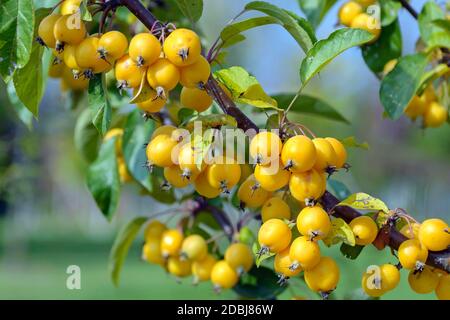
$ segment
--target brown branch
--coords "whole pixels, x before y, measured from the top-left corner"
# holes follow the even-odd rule
[[[409,3],[407,0],[398,0],[401,4],[411,15],[413,17],[416,19],[418,18],[418,14],[415,10]]]
[[[336,206],[340,201],[333,195],[327,191],[322,197],[321,202],[325,210],[333,214],[333,216],[341,218],[347,222],[349,222],[355,218],[361,215],[358,211],[346,206]],[[426,263],[431,266],[450,272],[450,250],[448,247],[446,250],[435,252],[430,251]],[[400,244],[409,239],[392,227],[388,230],[387,245],[395,250],[398,250]]]
[[[211,75],[205,87],[208,92],[215,100],[221,108],[223,112],[235,118],[239,128],[245,131],[252,129],[258,132],[258,127],[244,114],[226,94]],[[349,207],[342,206],[334,207],[340,202],[337,198],[329,192],[327,190],[320,200],[327,212],[332,212],[334,216],[341,218],[348,222],[361,215],[359,212]],[[157,19],[137,0],[112,0],[128,8],[149,30]],[[429,252],[427,263],[428,265],[450,272],[450,249],[437,252]],[[388,236],[389,240],[388,244],[392,249],[397,250],[401,243],[408,239],[394,229],[390,228]],[[418,13],[405,1],[399,0],[406,9],[416,18]],[[223,215],[219,215],[221,219]],[[215,209],[210,207],[208,209]]]

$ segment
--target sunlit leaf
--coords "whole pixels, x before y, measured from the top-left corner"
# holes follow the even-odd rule
[[[300,69],[300,77],[304,87],[312,78],[315,75],[324,67],[337,56],[344,51],[352,47],[364,44],[372,40],[374,36],[370,33],[362,29],[342,28],[332,33],[327,39],[321,40],[315,43],[312,49],[308,51],[307,55],[302,62]]]
[[[355,193],[339,203],[337,206],[347,206],[351,207],[355,209],[366,210],[373,210],[382,211],[388,214],[389,209],[385,203],[381,200],[373,197],[365,193]]]

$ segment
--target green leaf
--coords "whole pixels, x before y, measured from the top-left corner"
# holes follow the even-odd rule
[[[106,218],[111,221],[113,217],[119,201],[120,191],[120,180],[118,170],[118,165],[115,150],[116,152],[116,145],[117,137],[113,137],[102,143],[97,159],[89,166],[87,174],[87,185],[96,202],[98,207]]]
[[[195,22],[199,20],[202,15],[203,9],[203,0],[175,0],[178,6],[181,11],[187,18],[193,22]]]
[[[335,206],[347,206],[351,207],[355,209],[364,210],[373,210],[382,211],[388,214],[389,210],[386,204],[381,200],[373,197],[365,193],[355,193],[345,199]]]
[[[85,21],[92,21],[92,16],[89,11],[87,5],[87,1],[89,0],[83,0],[80,5],[81,15],[81,19]]]
[[[328,186],[334,193],[337,198],[342,201],[344,199],[350,196],[351,194],[350,190],[349,190],[345,184],[340,181],[333,179],[328,179],[327,182]]]
[[[351,246],[343,242],[340,248],[340,251],[345,257],[349,259],[354,260],[357,258],[364,248],[364,246],[359,245]]]
[[[405,56],[398,59],[398,62],[392,71],[387,74],[382,80],[380,88],[380,100],[388,116],[392,119],[398,119],[403,113],[408,104],[415,94],[420,85],[420,81],[427,63],[427,59],[425,55],[419,53]]]
[[[246,70],[241,67],[235,66],[227,69],[222,69],[214,72],[214,76],[229,89],[233,96],[233,100],[260,108],[269,108],[277,110],[281,110],[277,106],[277,102],[264,92],[264,90],[255,77],[251,76]]]
[[[417,95],[421,96],[425,89],[430,85],[437,79],[441,77],[447,73],[450,69],[450,67],[445,64],[442,63],[437,65],[432,69],[426,72],[422,77],[420,83],[419,88],[416,93]]]
[[[338,0],[298,0],[300,8],[307,18],[313,27],[316,28],[320,23],[328,11]]]
[[[135,238],[139,232],[142,226],[148,221],[148,217],[137,217],[131,221],[120,230],[115,240],[110,253],[108,265],[111,277],[114,284],[118,286],[119,282],[120,272],[127,255],[130,247]]]
[[[330,231],[326,238],[323,239],[323,242],[329,247],[338,243],[342,242],[347,244],[351,246],[355,246],[355,236],[350,227],[343,219],[339,218],[335,218],[330,222],[332,223]]]
[[[38,108],[45,91],[45,87],[48,74],[47,72],[51,54],[36,42],[34,42],[32,46],[31,54],[26,65],[19,69],[14,73],[13,80],[17,95],[22,102],[33,114],[37,119],[38,115]],[[49,13],[49,9],[40,9],[35,12],[36,25],[37,27],[41,20]],[[37,31],[35,29],[35,35],[37,35]]]
[[[312,28],[309,24],[307,20],[296,16],[292,13],[278,7],[272,4],[262,1],[255,1],[249,3],[245,6],[245,10],[254,10],[262,12],[269,16],[273,17],[279,20],[280,24],[289,32],[301,47],[305,53],[309,51],[317,40],[313,34]]]
[[[260,17],[251,18],[246,20],[231,24],[225,27],[222,31],[220,35],[221,39],[223,43],[223,47],[228,47],[232,45],[245,39],[245,37],[239,33],[241,33],[247,30],[260,26],[271,24],[275,24],[279,23],[279,20],[273,17],[268,16]]]
[[[395,0],[378,0],[379,6],[380,4],[381,18],[381,26],[384,27],[389,25],[394,22],[397,18],[398,14],[398,12],[402,6],[400,2]]]
[[[448,32],[450,32],[450,20],[444,19],[435,19],[437,20],[432,20],[431,22],[433,25],[445,30]]]
[[[278,281],[277,277],[271,269],[264,267],[259,268],[253,267],[248,273],[241,276],[239,283],[232,290],[239,294],[239,296],[246,298],[255,299],[274,299],[284,291],[289,285],[281,285],[276,281]]]
[[[367,142],[360,143],[356,141],[355,137],[354,136],[350,136],[341,140],[344,146],[349,147],[361,148],[362,149],[369,150],[369,146]]]
[[[255,264],[259,269],[259,267],[262,262],[263,261],[275,255],[275,253],[268,252],[264,254],[260,255],[259,252],[261,248],[258,242],[256,240],[253,244],[252,249],[253,253],[255,256]]]
[[[91,111],[92,122],[101,135],[104,135],[110,127],[112,115],[112,110],[107,98],[106,94],[105,85],[105,79],[104,75],[100,74],[96,74],[89,82],[88,95],[88,104]]]
[[[188,123],[184,126],[187,130],[191,131],[195,129],[195,122],[200,122],[203,129],[213,128],[217,128],[222,126],[237,127],[236,119],[229,115],[223,114],[211,114],[207,115],[199,115],[190,119]]]
[[[270,130],[274,129],[278,129],[279,127],[279,121],[280,117],[278,113],[276,113],[269,116],[266,122],[265,129]]]
[[[423,7],[418,17],[418,21],[420,34],[422,39],[428,46],[432,48],[440,45],[439,43],[440,41],[444,42],[442,46],[445,46],[446,42],[448,43],[450,36],[448,32],[443,28],[433,23],[434,20],[442,19],[446,19],[445,14],[438,4],[432,1],[428,1]]]
[[[32,51],[35,17],[33,9],[34,5],[32,0],[2,0],[0,7],[0,75],[5,82],[9,82],[16,69],[22,68],[26,65],[30,58]]]
[[[222,48],[227,48],[232,46],[236,44],[245,40],[247,38],[243,35],[241,34],[237,34],[228,39],[227,42],[225,42],[222,46]],[[220,52],[223,53],[224,53],[224,51]],[[214,60],[217,61],[217,58]]]
[[[359,46],[372,40],[374,36],[366,30],[347,28],[342,28],[332,33],[327,39],[321,40],[315,43],[313,48],[307,53],[307,55],[302,62],[300,70],[300,75],[303,87],[311,80],[311,78],[315,75],[326,65],[339,54],[348,49],[355,46]]]
[[[337,111],[327,103],[319,98],[314,97],[307,95],[300,95],[296,100],[292,106],[289,112],[301,113],[315,115],[340,122],[349,123],[349,121],[345,118]],[[278,94],[273,96],[272,96],[278,103],[279,108],[286,109],[296,94]]]
[[[100,138],[99,133],[91,121],[91,111],[88,109],[84,109],[79,116],[77,120],[75,125],[74,136],[74,143],[76,148],[82,155],[84,159],[90,163],[94,161],[97,157],[100,144]]]
[[[46,59],[43,59],[44,48],[39,45],[34,45],[30,59],[28,64],[14,73],[13,80],[17,95],[23,103],[37,119],[39,111],[39,105],[44,94],[47,75],[46,69],[43,65],[43,61],[49,61],[49,55],[46,55]]]
[[[397,59],[402,56],[402,37],[399,23],[397,19],[395,22],[382,28],[380,38],[375,43],[363,46],[362,49],[362,55],[368,67],[375,73],[380,73],[383,71],[384,67],[390,60]]]
[[[184,123],[185,124],[193,118],[195,113],[195,110],[186,108],[181,108],[178,112],[178,114],[177,114],[181,127]]]
[[[33,126],[33,115],[20,100],[17,95],[14,86],[12,82],[7,83],[7,92],[9,100],[14,110],[21,121],[26,125],[29,130],[32,130]]]
[[[255,236],[250,228],[246,226],[245,226],[241,228],[239,232],[239,241],[246,244],[250,246],[254,243],[255,239]]]
[[[144,164],[146,163],[147,159],[145,151],[145,146],[150,140],[151,135],[156,128],[156,123],[151,119],[145,121],[137,109],[129,114],[124,128],[123,143],[123,154],[128,170],[133,177],[149,194],[157,200],[164,203],[173,203],[175,199],[172,190],[161,190],[162,178],[162,174],[156,167],[151,174]]]

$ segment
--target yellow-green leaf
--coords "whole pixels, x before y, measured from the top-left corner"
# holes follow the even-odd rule
[[[150,86],[147,81],[146,72],[142,75],[141,83],[139,88],[132,98],[129,103],[134,104],[144,102],[149,100],[154,97],[154,91]]]
[[[367,150],[369,149],[369,146],[367,142],[360,143],[356,141],[355,137],[353,136],[342,139],[341,141],[345,147],[352,147],[359,148]]]
[[[385,212],[389,212],[387,205],[381,200],[373,197],[365,193],[355,193],[339,203],[337,206],[347,206],[351,207],[355,209],[368,210],[376,210]]]
[[[332,219],[332,226],[330,231],[326,238],[322,240],[328,247],[336,244],[340,242],[343,242],[351,246],[355,246],[355,237],[350,227],[344,220],[340,218]]]
[[[266,93],[255,77],[251,75],[244,69],[241,67],[235,66],[230,68],[218,70],[214,74],[217,79],[229,89],[233,97],[233,100],[260,108],[269,108],[277,110],[281,110],[277,106],[277,102]]]
[[[259,254],[259,252],[261,248],[258,242],[254,242],[253,247],[252,245],[252,250],[255,256],[255,263],[258,268],[262,262],[263,261],[275,255],[275,253],[268,252],[264,254]]]

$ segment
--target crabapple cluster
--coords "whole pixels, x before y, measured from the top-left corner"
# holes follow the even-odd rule
[[[429,84],[425,89],[421,95],[415,95],[404,110],[405,115],[413,121],[420,119],[424,128],[428,128],[430,127],[434,128],[442,126],[448,120],[448,109],[443,104],[439,103],[433,84]],[[393,70],[397,63],[397,59],[393,59],[386,63],[383,72],[383,76],[387,75],[391,71]]]
[[[256,162],[253,175],[248,178],[246,182],[241,185],[239,192],[239,198],[243,204],[252,208],[257,208],[263,206],[263,214],[266,218],[273,217],[273,211],[277,212],[277,218],[287,218],[286,207],[276,202],[276,210],[270,209],[270,195],[274,192],[287,189],[292,197],[302,204],[308,204],[313,203],[323,195],[326,187],[326,173],[331,174],[335,171],[347,167],[346,161],[347,157],[346,149],[340,141],[334,138],[317,138],[311,139],[305,135],[295,135],[283,142],[276,133],[265,131],[257,134],[250,142],[250,155]],[[284,210],[277,210],[282,206]]]
[[[238,283],[240,276],[249,271],[253,265],[253,255],[251,249],[245,244],[238,242],[230,244],[225,251],[224,256],[222,256],[216,252],[214,254],[209,252],[208,243],[203,237],[197,234],[193,234],[186,236],[178,229],[169,229],[162,223],[157,220],[152,220],[147,226],[145,232],[145,243],[142,250],[142,255],[143,259],[151,263],[160,265],[169,273],[178,278],[183,278],[192,275],[194,284],[205,281],[211,281],[216,291],[232,288]]]
[[[424,128],[430,127],[434,128],[442,126],[447,120],[448,116],[448,110],[441,104],[437,100],[437,98],[432,85],[429,85],[425,90],[421,96],[415,95],[410,102],[405,110],[405,114],[413,121],[421,117],[422,119],[422,124]]]
[[[380,35],[381,31],[380,23],[376,17],[370,15],[366,12],[368,7],[376,3],[376,0],[356,0],[352,1],[349,1],[343,4],[340,9],[338,15],[339,23],[345,26],[353,28],[357,28],[365,30],[371,33],[376,37],[372,41],[372,43],[376,41]]]
[[[440,251],[450,247],[450,231],[448,226],[442,219],[427,219],[420,224],[416,222],[403,226],[400,231],[404,235],[409,239],[402,243],[398,250],[398,258],[400,263],[398,267],[388,264],[383,265],[379,267],[380,272],[376,274],[368,272],[364,273],[362,280],[362,286],[365,292],[370,296],[375,297],[379,297],[396,287],[400,280],[399,267],[409,270],[408,282],[412,290],[420,294],[430,293],[434,291],[438,298],[447,300],[450,299],[450,279],[449,275],[443,271],[431,267],[425,264],[428,257],[428,251]]]
[[[193,185],[197,193],[206,198],[213,198],[217,197],[222,193],[229,193],[232,188],[240,181],[241,175],[241,165],[237,163],[234,158],[223,156],[211,158],[207,163],[202,157],[203,150],[195,145],[195,141],[184,142],[186,135],[185,130],[181,130],[169,125],[164,125],[155,130],[149,143],[146,148],[146,152],[148,161],[148,167],[156,166],[164,168],[164,175],[167,186],[182,188]]]
[[[119,89],[131,89],[135,97],[142,94],[143,98],[137,103],[137,107],[147,113],[159,112],[165,105],[169,97],[169,92],[180,83],[183,87],[180,96],[180,101],[185,107],[201,112],[207,110],[212,103],[211,97],[206,93],[204,86],[210,75],[210,64],[201,54],[201,46],[200,39],[194,31],[182,28],[173,30],[166,30],[171,33],[158,38],[150,32],[139,33],[133,36],[129,42],[126,36],[118,31],[110,31],[103,34],[88,34],[85,23],[81,20],[79,8],[80,1],[67,0],[61,4],[60,13],[54,13],[43,19],[39,26],[38,33],[38,42],[53,50],[54,59],[49,71],[49,76],[62,79],[62,88],[78,91],[86,89],[91,78],[96,74],[109,72],[113,70]]]

